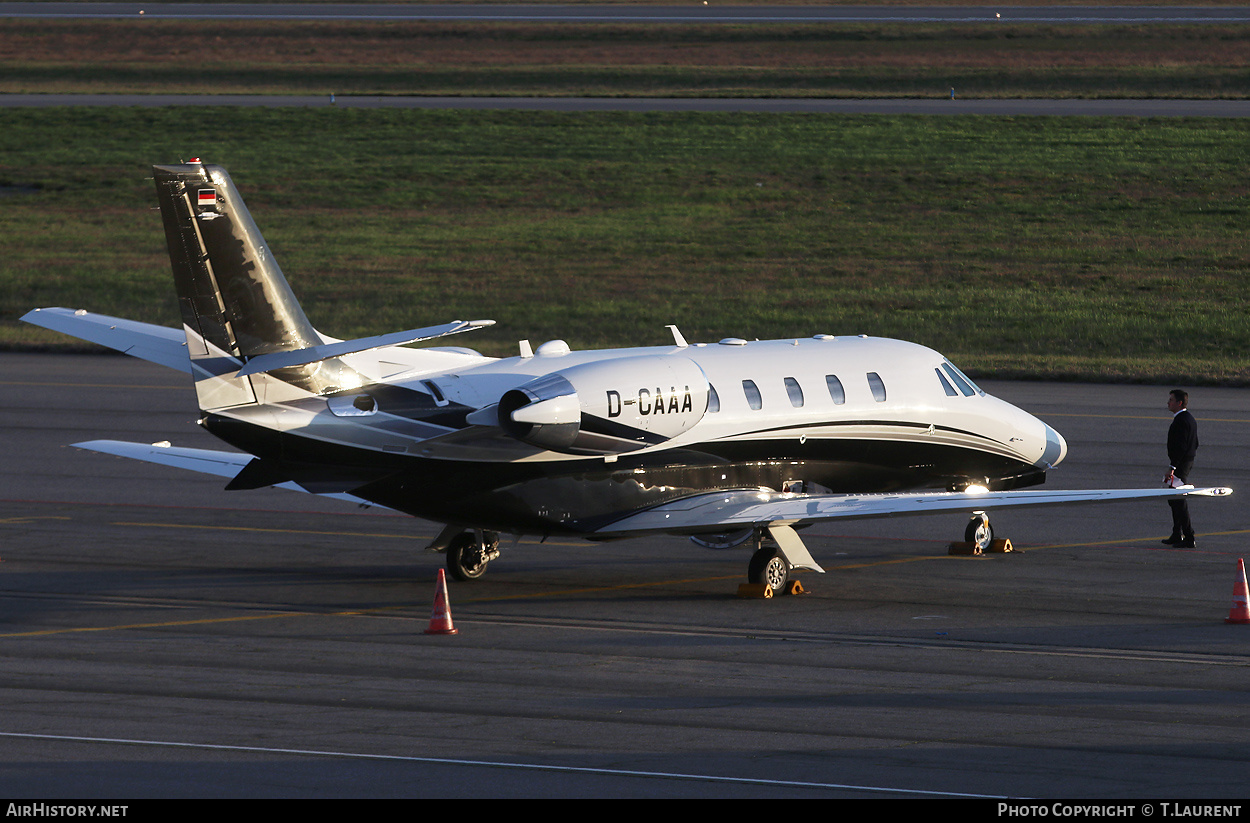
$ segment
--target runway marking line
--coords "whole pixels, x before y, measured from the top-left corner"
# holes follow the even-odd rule
[[[327,614],[312,612],[289,612],[273,614],[240,616],[220,618],[208,618],[193,620],[92,627],[76,627],[40,630],[6,634],[0,634],[0,638],[9,638],[43,636],[72,633],[100,632],[121,630],[185,626],[201,624],[239,622],[270,619],[311,616],[338,616],[359,613],[357,612],[345,612],[333,614]]]
[[[432,540],[435,535],[421,534],[373,533],[361,532],[306,530],[269,528],[260,527],[170,523],[115,521],[109,525],[127,527],[168,528],[175,529],[214,530],[316,535],[323,536],[364,537],[417,541]],[[585,544],[548,540],[540,545],[572,547],[580,547]]]
[[[1123,544],[1132,544],[1143,543],[1147,546],[1128,545],[1125,547],[1153,551],[1162,550],[1155,541],[1161,540],[1158,536],[1139,538],[1111,540],[1093,542],[1061,544],[1047,544],[1013,549],[1024,552],[1042,549],[1082,548]],[[1198,533],[1196,537],[1208,537],[1250,534],[1250,529],[1237,530],[1218,532]]]
[[[913,795],[989,799],[1001,796],[930,790],[909,789],[889,787],[700,774],[554,765],[550,764],[475,760],[320,750],[151,740],[8,732],[0,732],[0,737],[53,741],[146,746],[334,758],[343,758],[456,766],[462,766],[616,776],[671,780],[702,781],[797,788],[859,791]]]
[[[9,518],[0,518],[0,524],[19,524],[37,520],[68,520],[73,519],[68,516],[43,516],[31,515],[29,516],[20,516]]]

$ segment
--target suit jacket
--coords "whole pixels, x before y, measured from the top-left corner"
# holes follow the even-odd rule
[[[1173,467],[1180,467],[1193,462],[1199,444],[1196,420],[1186,408],[1175,414],[1168,432],[1167,449],[1170,462]]]

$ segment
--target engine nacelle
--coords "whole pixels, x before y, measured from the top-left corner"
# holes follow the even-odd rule
[[[707,413],[709,389],[708,380],[696,363],[683,357],[658,355],[623,358],[584,364],[550,373],[505,393],[498,403],[498,423],[505,433],[524,442],[550,450],[575,454],[611,454],[631,451],[662,443],[692,428]]]

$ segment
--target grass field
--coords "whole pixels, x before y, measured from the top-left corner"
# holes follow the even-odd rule
[[[496,354],[514,353],[516,339],[566,338],[574,347],[657,344],[669,339],[663,325],[676,322],[691,341],[861,333],[909,338],[940,349],[979,374],[1225,383],[1250,382],[1246,151],[1250,126],[1240,121],[843,116],[212,109],[0,109],[0,345],[51,345],[62,339],[16,321],[35,306],[66,305],[176,326],[178,321],[148,165],[198,155],[228,167],[314,323],[331,335],[352,337],[455,319],[494,318],[500,325],[459,342]]]
[[[1057,26],[1008,24],[606,25],[504,23],[216,22],[201,34],[189,35],[184,24],[169,20],[0,20],[0,92],[264,93],[473,95],[775,97],[947,97],[952,87],[960,97],[1133,97],[1244,98],[1250,95],[1250,25]]]

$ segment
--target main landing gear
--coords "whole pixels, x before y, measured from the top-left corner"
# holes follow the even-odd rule
[[[763,584],[768,586],[775,595],[786,591],[794,571],[801,569],[809,569],[823,573],[823,569],[813,560],[797,534],[789,524],[775,523],[768,526],[755,528],[753,535],[756,547],[748,566],[748,581],[753,584]],[[994,542],[994,531],[987,513],[982,510],[973,513],[965,529],[964,541],[973,545],[978,554],[989,551]]]
[[[498,533],[481,530],[462,531],[452,537],[446,548],[446,565],[448,573],[457,581],[466,581],[478,579],[485,573],[488,563],[500,556]]]
[[[784,591],[790,576],[790,567],[776,546],[762,546],[753,553],[748,566],[748,581],[755,584],[765,584],[776,593],[780,593]]]
[[[767,585],[775,595],[785,593],[793,571],[804,569],[824,573],[823,569],[816,563],[793,528],[787,523],[775,523],[767,526],[756,528],[754,534],[757,547],[748,565],[748,579],[750,583]]]

